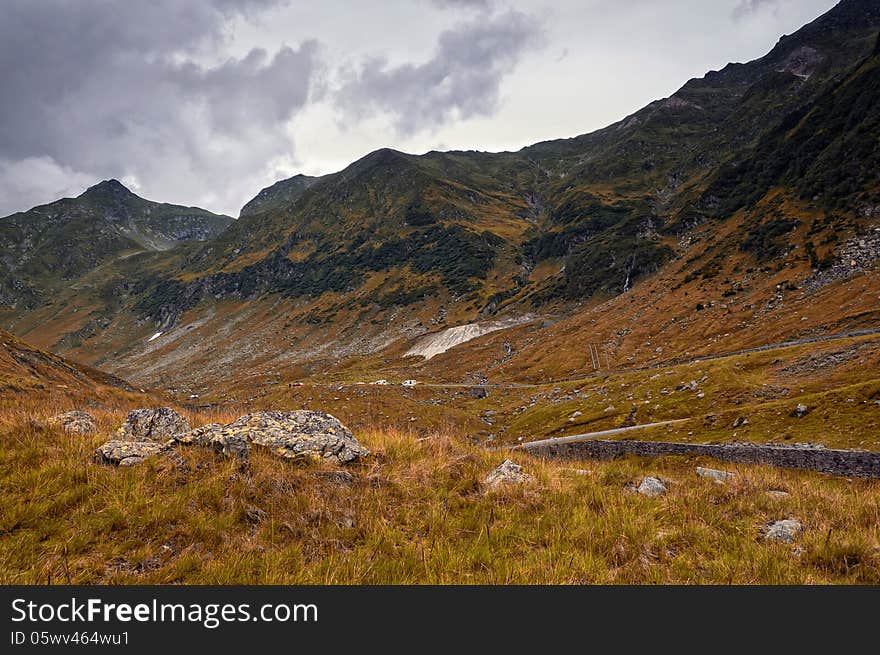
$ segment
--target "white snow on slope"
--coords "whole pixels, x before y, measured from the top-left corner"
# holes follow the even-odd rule
[[[456,346],[489,333],[523,324],[534,320],[534,316],[525,316],[523,317],[506,319],[495,321],[469,324],[449,328],[440,332],[427,335],[418,340],[405,354],[405,356],[421,356],[428,360]]]
[[[162,332],[157,332],[148,339],[148,342],[152,342],[153,341],[162,335]]]

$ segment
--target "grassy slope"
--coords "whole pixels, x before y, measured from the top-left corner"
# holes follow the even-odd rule
[[[183,451],[183,464],[159,459],[131,469],[116,469],[89,463],[90,453],[103,437],[74,438],[20,416],[0,429],[0,453],[4,462],[0,479],[0,569],[3,583],[84,582],[143,583],[880,583],[880,483],[753,467],[732,467],[738,478],[724,487],[697,477],[692,468],[701,460],[586,462],[587,475],[571,470],[572,463],[540,462],[521,455],[516,458],[538,478],[535,485],[490,496],[480,495],[478,482],[505,457],[438,435],[419,441],[412,434],[364,432],[359,435],[374,455],[353,470],[353,485],[337,485],[320,476],[320,467],[299,467],[257,454],[246,468],[202,450]],[[806,527],[796,546],[761,541],[760,534],[767,521],[797,517]],[[625,488],[649,473],[668,481],[669,495],[650,500]],[[775,500],[765,492],[785,489],[791,496]],[[101,420],[105,431],[116,425],[110,414]]]
[[[57,413],[76,408],[109,407],[118,408],[145,402],[149,397],[119,378],[32,347],[7,332],[0,331],[0,423],[8,420],[7,413],[12,413],[23,406],[33,408],[39,407],[42,412]]]

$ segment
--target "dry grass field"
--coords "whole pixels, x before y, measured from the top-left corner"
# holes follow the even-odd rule
[[[424,437],[400,431],[361,431],[357,436],[373,453],[360,464],[346,468],[352,479],[343,481],[330,466],[293,464],[256,452],[246,465],[201,449],[178,450],[180,456],[157,458],[128,469],[93,464],[91,454],[125,416],[118,410],[96,412],[100,433],[87,437],[69,435],[45,424],[46,411],[24,407],[3,415],[0,439],[0,578],[3,583],[261,583],[416,583],[508,584],[513,583],[728,583],[751,584],[880,583],[880,481],[851,480],[813,473],[717,464],[697,459],[627,460],[581,463],[542,461],[521,453],[511,456],[536,478],[533,483],[484,494],[482,479],[509,454],[487,450],[439,433]],[[763,539],[769,522],[787,518],[799,519],[805,529],[792,544]],[[638,494],[633,487],[648,475],[661,478],[670,490],[655,499]],[[724,485],[696,476],[696,465],[714,466],[736,473]],[[234,418],[234,414],[190,415],[193,424]]]

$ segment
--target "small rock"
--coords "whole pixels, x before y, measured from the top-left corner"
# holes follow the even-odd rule
[[[489,393],[488,389],[484,386],[475,386],[470,389],[470,394],[473,399],[483,399],[488,397]]]
[[[130,466],[142,462],[147,458],[160,454],[169,448],[169,443],[159,443],[152,441],[139,442],[133,441],[112,440],[95,449],[95,459],[98,463],[122,466]]]
[[[661,480],[655,477],[645,477],[637,488],[638,493],[650,497],[657,497],[667,493],[668,490]]]
[[[49,419],[50,425],[58,425],[64,430],[69,433],[84,435],[92,434],[97,431],[97,424],[94,418],[86,412],[78,411],[70,411],[55,416]]]
[[[723,483],[734,477],[734,474],[730,472],[724,471],[701,467],[696,467],[696,472],[699,476],[711,479],[717,483]]]
[[[789,497],[790,495],[789,493],[781,490],[767,490],[767,495],[775,499],[781,499]]]
[[[250,506],[246,508],[245,513],[247,520],[253,523],[259,523],[263,522],[267,518],[268,514],[263,510],[259,508]]]
[[[803,530],[803,526],[799,521],[792,519],[786,519],[773,522],[767,527],[764,537],[768,540],[773,540],[782,541],[788,543],[792,543]]]
[[[186,419],[169,407],[162,407],[151,409],[140,409],[129,412],[123,425],[118,429],[116,439],[124,441],[145,441],[164,442],[178,434],[190,432],[191,429]]]
[[[744,417],[739,417],[734,420],[732,426],[734,429],[745,426],[749,425],[748,419]]]
[[[320,471],[315,474],[318,477],[334,484],[347,486],[353,484],[354,480],[354,476],[350,473],[346,471]]]
[[[809,408],[805,405],[799,403],[794,410],[790,414],[792,417],[801,418],[805,416],[810,412]]]
[[[494,490],[506,485],[518,485],[531,482],[534,478],[530,475],[526,473],[522,467],[510,460],[505,460],[485,478],[483,483],[486,491]]]

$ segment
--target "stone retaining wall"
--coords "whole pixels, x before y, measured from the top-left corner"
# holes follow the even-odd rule
[[[585,440],[585,441],[554,444],[547,443],[531,446],[523,444],[522,448],[531,453],[546,457],[574,459],[611,459],[627,455],[650,457],[673,455],[704,455],[725,461],[750,464],[767,464],[780,467],[813,470],[837,475],[867,478],[880,478],[880,452],[741,444],[727,444],[715,445],[625,440]]]

